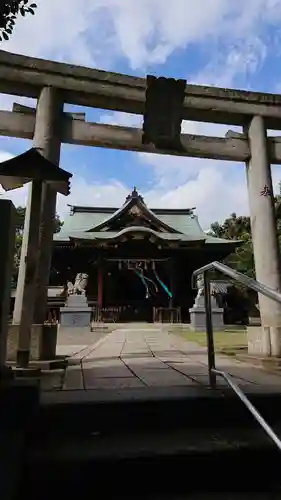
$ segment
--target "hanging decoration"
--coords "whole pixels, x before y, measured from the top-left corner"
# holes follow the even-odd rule
[[[156,261],[162,262],[170,259],[107,259],[108,261],[117,262],[118,264],[118,268],[120,271],[124,270],[128,270],[133,272],[141,281],[145,289],[145,298],[148,299],[153,295],[157,294],[160,292],[158,284],[165,292],[169,298],[172,298],[172,294],[167,286],[160,278],[156,270]],[[155,280],[148,276],[149,273],[155,275]]]
[[[148,299],[150,296],[149,288],[145,278],[143,274],[144,273],[140,273],[142,272],[135,270],[137,269],[132,270],[134,271],[136,275],[140,278],[145,288],[146,292],[145,298]]]
[[[152,285],[154,292],[158,293],[158,288],[155,282],[144,274],[144,271],[139,265],[134,271],[140,278],[144,284],[146,288],[146,298],[149,298],[153,293],[149,287],[149,285]]]
[[[156,268],[154,271],[154,274],[158,282],[167,294],[170,297],[168,298],[172,298],[172,294],[170,290],[168,288],[159,277],[156,271]]]

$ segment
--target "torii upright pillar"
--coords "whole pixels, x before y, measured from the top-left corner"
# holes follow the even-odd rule
[[[250,213],[256,277],[259,282],[270,287],[276,291],[281,292],[281,276],[280,253],[278,243],[270,160],[268,153],[267,132],[263,117],[254,115],[247,129],[251,158],[246,166]],[[259,293],[259,301],[261,320],[261,335],[259,343],[260,347],[255,351],[264,356],[281,356],[281,305]]]
[[[60,97],[59,91],[51,87],[45,87],[42,90],[37,102],[36,117],[34,136],[34,147],[38,148],[43,157],[55,164],[59,166],[61,142],[61,129],[63,110],[63,102]],[[56,192],[49,184],[45,183],[43,185],[40,228],[40,251],[38,255],[37,280],[36,296],[34,312],[34,323],[43,324],[45,319],[47,303],[47,290],[49,277],[56,207]],[[15,304],[13,316],[13,323],[18,324],[21,318],[26,267],[25,265],[27,245],[30,221],[30,194],[27,206],[22,248]]]

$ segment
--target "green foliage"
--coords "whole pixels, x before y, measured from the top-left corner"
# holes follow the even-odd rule
[[[16,286],[17,279],[20,262],[20,259],[22,243],[25,216],[26,208],[20,206],[16,208],[17,213],[16,228],[15,248],[14,261],[12,280],[12,286]],[[63,223],[60,219],[58,214],[56,214],[54,224],[54,233],[58,233],[62,227]]]
[[[225,264],[250,277],[255,279],[254,259],[251,230],[250,217],[246,216],[238,216],[234,213],[232,213],[229,218],[226,219],[223,224],[216,222],[212,223],[210,233],[214,236],[222,238],[241,241],[243,243],[235,250],[236,251],[225,259]],[[276,223],[279,241],[279,246],[281,250],[281,183],[279,183],[279,194],[274,199],[275,207]]]
[[[229,256],[225,259],[225,264],[236,269],[238,271],[251,277],[255,278],[254,268],[253,249],[252,244],[251,231],[250,218],[246,216],[237,216],[234,212],[221,225],[217,221],[211,225],[211,234],[218,237],[228,239],[241,241],[243,243],[236,249],[234,253]]]
[[[19,14],[24,17],[27,13],[28,14],[34,15],[37,7],[36,3],[30,3],[29,0],[0,0],[0,41],[4,40],[8,41],[13,32],[17,17]]]
[[[22,235],[23,233],[25,216],[26,208],[20,206],[16,208],[17,214],[16,228],[16,232],[18,235]],[[54,233],[58,233],[62,227],[63,223],[60,219],[58,214],[55,215],[54,228]]]

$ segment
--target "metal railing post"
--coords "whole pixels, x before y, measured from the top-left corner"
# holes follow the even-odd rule
[[[208,361],[209,381],[212,388],[216,388],[216,377],[219,376],[223,378],[247,408],[259,424],[281,452],[281,441],[273,430],[260,414],[240,388],[234,382],[229,374],[216,369],[215,364],[215,356],[213,330],[212,319],[212,314],[210,284],[208,273],[211,269],[215,269],[235,280],[241,283],[275,301],[281,303],[281,294],[278,292],[248,277],[221,263],[215,261],[193,272],[192,279],[196,276],[203,275],[204,281],[204,295],[206,319],[206,326],[208,353]]]
[[[215,370],[215,358],[214,341],[212,319],[211,297],[210,288],[210,282],[207,270],[203,273],[204,281],[204,296],[205,304],[206,324],[207,344],[208,358],[208,362],[209,382],[211,387],[214,388],[216,387],[216,373],[212,370]]]

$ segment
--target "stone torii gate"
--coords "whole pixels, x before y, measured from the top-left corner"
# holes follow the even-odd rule
[[[154,153],[244,162],[246,169],[256,273],[257,280],[281,293],[280,261],[276,229],[270,163],[281,164],[281,137],[267,137],[267,129],[281,129],[281,96],[277,95],[193,85],[188,85],[182,80],[149,77],[145,79],[22,56],[0,50],[0,93],[37,98],[37,110],[15,104],[12,111],[0,111],[0,134],[33,140],[35,147],[40,148],[46,159],[58,164],[61,143],[75,144]],[[39,271],[34,322],[42,323],[45,318],[48,280],[52,247],[53,221],[56,205],[56,193],[46,186],[43,201]],[[281,356],[281,306],[265,297],[259,297],[262,326],[262,354],[266,356]],[[64,103],[144,115],[143,129],[106,125],[87,122],[83,113],[74,114],[62,112]],[[224,138],[185,134],[181,134],[181,120],[190,120],[243,126],[243,133],[239,134],[229,131]],[[19,275],[14,319],[16,323],[21,311],[25,265],[22,259]],[[27,209],[23,247],[27,237],[29,222]]]

